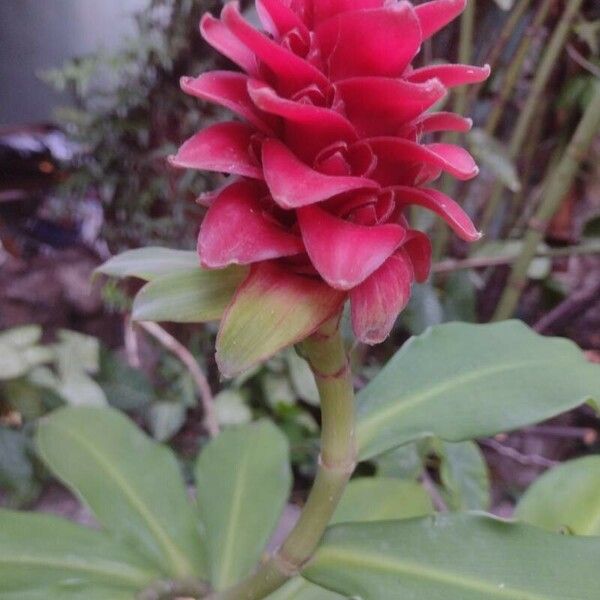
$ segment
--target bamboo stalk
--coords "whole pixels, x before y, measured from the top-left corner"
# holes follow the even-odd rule
[[[492,72],[496,69],[506,45],[512,37],[519,22],[531,4],[532,0],[520,0],[518,4],[512,9],[501,30],[495,43],[488,54],[485,63],[489,64]],[[470,89],[469,96],[470,101],[473,102],[477,97],[484,84],[476,84]]]
[[[507,72],[503,80],[499,95],[495,101],[486,123],[485,129],[488,134],[493,136],[500,122],[507,104],[517,83],[526,59],[529,54],[533,42],[546,20],[550,11],[556,0],[544,0],[536,12],[534,19],[526,34],[522,39],[511,61]]]
[[[534,79],[525,105],[519,115],[509,144],[508,153],[510,158],[514,160],[519,156],[522,147],[529,133],[531,125],[537,111],[539,102],[549,80],[560,54],[564,48],[574,20],[577,15],[582,4],[583,0],[569,0],[558,24],[543,55]],[[485,231],[489,226],[495,214],[503,196],[504,184],[499,180],[494,187],[480,225],[480,230]]]
[[[557,168],[548,174],[544,187],[543,200],[531,221],[524,239],[523,249],[513,267],[507,284],[492,320],[497,321],[509,318],[514,313],[523,289],[527,281],[527,272],[539,244],[543,240],[548,223],[557,211],[562,201],[572,186],[575,178],[596,134],[600,131],[600,83],[596,82],[594,86],[594,93],[574,134]]]
[[[432,265],[432,273],[446,273],[470,269],[485,268],[496,266],[509,265],[517,260],[518,255],[504,255],[502,256],[491,256],[473,257],[459,260],[455,259],[449,259]],[[549,249],[544,251],[536,251],[534,258],[555,258],[587,255],[600,254],[600,243],[591,243],[583,245]]]

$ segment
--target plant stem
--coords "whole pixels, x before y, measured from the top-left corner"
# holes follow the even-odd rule
[[[502,28],[494,45],[487,56],[486,62],[494,72],[505,49],[506,45],[512,37],[519,22],[531,4],[532,0],[520,0],[518,4],[511,11]],[[472,86],[469,95],[471,102],[475,100],[484,84],[480,84]]]
[[[219,426],[214,407],[214,403],[212,393],[207,379],[194,357],[188,349],[164,329],[156,323],[148,321],[139,321],[138,325],[162,344],[167,350],[176,355],[187,368],[198,389],[204,413],[204,419],[205,425],[210,437],[216,437],[219,433]]]
[[[537,247],[543,239],[548,223],[560,206],[561,202],[569,191],[584,159],[595,136],[600,130],[600,83],[596,82],[594,86],[594,93],[576,130],[565,152],[556,169],[549,173],[544,186],[543,199],[534,216],[530,221],[529,228],[525,236],[522,250],[512,269],[509,279],[493,318],[496,321],[508,318],[512,315],[517,306],[522,290],[526,284],[528,269],[535,255]]]
[[[502,117],[507,103],[517,83],[520,74],[533,42],[544,23],[555,1],[556,0],[545,0],[540,6],[531,25],[519,45],[510,63],[509,67],[503,80],[499,94],[494,103],[493,107],[487,120],[485,130],[490,135],[494,135]]]
[[[528,98],[518,118],[509,144],[508,153],[509,157],[514,160],[519,156],[522,147],[529,133],[531,124],[538,109],[539,101],[546,87],[560,54],[565,46],[573,21],[578,13],[583,0],[569,0],[558,24],[545,51],[534,78]],[[488,228],[495,214],[503,195],[504,185],[499,180],[494,187],[479,228],[484,231]],[[543,7],[547,4],[551,5],[554,0],[545,0]]]
[[[460,270],[471,269],[484,268],[496,266],[509,265],[517,260],[518,255],[510,254],[505,255],[473,257],[464,259],[448,259],[432,265],[432,273],[447,273]],[[591,242],[577,246],[571,246],[559,248],[553,248],[546,250],[536,251],[534,258],[555,258],[587,255],[600,254],[600,243]]]
[[[337,318],[325,325],[302,344],[302,352],[308,361],[315,376],[321,399],[321,451],[316,478],[299,520],[281,547],[253,574],[229,590],[209,596],[212,600],[258,600],[267,596],[280,587],[290,578],[298,574],[303,566],[312,556],[330,520],[356,464],[354,396],[350,369]]]

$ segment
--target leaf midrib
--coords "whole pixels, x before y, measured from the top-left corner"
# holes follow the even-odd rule
[[[363,448],[367,441],[371,439],[373,430],[377,430],[381,425],[408,410],[435,396],[440,395],[447,391],[465,384],[470,383],[486,377],[506,371],[528,369],[534,366],[542,366],[556,363],[555,359],[547,359],[545,360],[532,360],[523,362],[506,364],[498,366],[492,366],[466,373],[461,376],[418,391],[392,403],[386,409],[374,412],[371,416],[367,416],[361,425],[360,416],[358,431],[359,447]],[[361,403],[369,401],[361,399]]]
[[[338,571],[342,566],[344,570],[355,568],[359,570],[370,570],[374,572],[378,572],[407,575],[417,579],[449,585],[461,589],[479,592],[502,598],[504,600],[556,600],[556,597],[539,594],[511,587],[498,588],[498,584],[494,584],[464,576],[460,578],[452,572],[431,568],[409,561],[393,558],[375,553],[368,554],[363,550],[356,552],[343,548],[331,546],[326,546],[321,548],[317,556],[316,562],[321,564],[329,562]]]
[[[242,460],[239,469],[236,470],[235,483],[233,490],[230,515],[227,521],[227,527],[221,560],[221,566],[219,573],[218,584],[222,586],[230,583],[231,569],[235,552],[235,531],[237,531],[239,526],[243,527],[243,523],[241,519],[242,493],[243,485],[246,479],[246,470],[248,463],[248,454],[249,450],[242,454]]]
[[[193,574],[193,567],[186,556],[172,541],[167,532],[153,517],[152,513],[147,509],[142,500],[128,484],[127,480],[121,476],[118,471],[111,469],[111,465],[95,447],[88,443],[86,439],[78,435],[70,429],[61,427],[55,423],[52,425],[79,443],[108,475],[114,479],[123,492],[125,497],[133,508],[143,519],[155,539],[168,556],[173,567],[178,576]]]
[[[53,568],[90,573],[106,577],[108,582],[114,585],[116,579],[129,583],[137,588],[146,584],[156,578],[157,574],[150,571],[146,572],[133,566],[128,569],[129,573],[122,568],[122,563],[117,564],[97,557],[86,558],[85,560],[94,561],[84,563],[76,560],[54,559],[47,557],[43,558],[35,555],[17,554],[13,554],[10,556],[5,556],[0,559],[0,565],[30,565],[33,569],[36,566]]]

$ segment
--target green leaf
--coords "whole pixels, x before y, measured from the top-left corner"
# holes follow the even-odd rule
[[[16,506],[28,500],[35,494],[37,486],[35,482],[34,471],[30,446],[30,440],[23,431],[14,431],[5,427],[0,427],[0,487],[12,492],[9,500],[12,506]]]
[[[387,452],[381,455],[376,458],[377,474],[381,476],[397,477],[402,479],[415,480],[423,474],[425,457],[420,447],[426,440],[418,442],[410,443]]]
[[[116,589],[118,598],[121,592],[129,591],[131,599],[134,591],[141,589],[160,576],[160,572],[132,550],[102,532],[85,528],[56,517],[34,513],[23,513],[0,510],[0,598],[18,598],[21,591],[23,600],[33,598],[35,594],[27,595],[27,590],[57,586],[64,589],[65,595],[49,595],[45,598],[70,598],[69,589],[77,590],[83,586],[104,587]]]
[[[243,425],[252,421],[252,413],[250,409],[247,405],[243,395],[239,390],[233,389],[225,389],[218,393],[214,399],[214,407],[216,418],[221,426]]]
[[[36,344],[41,340],[42,334],[42,330],[41,326],[33,324],[34,325],[28,325],[16,327],[0,332],[0,344],[8,344],[19,349],[24,349]]]
[[[221,270],[208,271],[197,268],[166,275],[149,282],[139,291],[134,300],[132,312],[133,320],[168,321],[186,323],[219,320],[229,303],[236,289],[247,275],[247,269],[240,267],[231,267]]]
[[[64,584],[60,584],[33,589],[29,588],[14,592],[3,593],[2,600],[53,600],[57,599],[64,600],[134,600],[134,593],[130,590],[122,590],[112,587],[100,587],[96,585],[84,585],[76,584],[75,590],[71,588],[69,583]]]
[[[347,487],[337,508],[332,519],[331,523],[404,519],[428,515],[433,512],[433,506],[427,493],[418,482],[382,477],[366,477],[352,480]]]
[[[474,442],[448,443],[441,440],[434,440],[434,447],[435,451],[441,459],[440,472],[440,478],[443,485],[447,502],[451,510],[488,510],[490,503],[490,482],[485,460],[478,446]]]
[[[267,600],[343,600],[347,598],[308,581],[301,577],[294,577],[278,590],[267,597]]]
[[[427,515],[433,512],[431,501],[423,488],[418,483],[381,477],[353,479],[348,485],[332,519],[331,523],[369,521],[379,521],[393,519],[404,519]],[[278,591],[268,597],[268,600],[342,600],[342,596],[311,583],[301,577],[295,577]]]
[[[29,365],[22,352],[10,344],[4,343],[0,343],[0,381],[12,379],[23,376],[29,369]]]
[[[487,133],[484,129],[474,128],[467,136],[470,146],[471,151],[476,158],[492,172],[494,176],[513,192],[519,192],[522,186],[519,180],[517,169],[506,148],[501,142]]]
[[[182,402],[172,401],[154,401],[148,408],[146,418],[147,423],[153,438],[161,442],[168,440],[174,436],[181,428],[184,424],[187,411],[187,407]]]
[[[198,523],[181,478],[176,459],[169,449],[153,442],[145,435],[123,414],[113,409],[67,408],[55,412],[40,424],[37,436],[39,453],[50,469],[87,503],[100,523],[119,538],[133,546],[156,564],[165,574],[176,577],[204,574],[203,548],[198,533]]]
[[[600,456],[589,456],[562,464],[542,475],[527,491],[517,506],[516,518],[548,530],[558,531],[565,528],[574,534],[600,536]]]
[[[217,361],[221,373],[227,377],[232,377],[241,373],[257,363],[270,357],[280,350],[306,338],[339,309],[344,298],[343,294],[313,279],[291,274],[283,269],[268,263],[261,263],[240,286],[232,303],[223,318],[216,345],[217,351]]]
[[[225,431],[207,445],[200,454],[195,470],[199,508],[205,529],[210,565],[211,582],[218,591],[238,581],[255,567],[269,538],[277,524],[289,493],[291,484],[288,443],[283,434],[270,422],[265,421]]]
[[[306,360],[299,356],[295,349],[291,348],[285,354],[291,383],[297,395],[306,402],[314,406],[319,406],[320,398],[314,375]]]
[[[322,543],[303,574],[313,582],[348,596],[357,596],[364,600],[426,600],[567,600],[597,600],[600,580],[597,563],[600,550],[600,538],[578,538],[549,533],[529,526],[500,521],[483,515],[447,514],[416,520],[336,525],[328,530]]]
[[[103,350],[100,355],[100,369],[97,379],[110,405],[125,411],[135,410],[145,407],[154,397],[154,391],[150,381],[143,371],[130,367],[124,358],[113,352]]]
[[[358,396],[358,421],[357,434],[361,459],[366,459],[412,441],[434,435],[452,443],[493,435],[544,420],[598,397],[600,390],[600,366],[588,363],[581,351],[569,340],[539,336],[518,320],[482,325],[451,323],[431,328],[425,334],[411,339],[404,346]]]
[[[186,251],[157,247],[149,247],[126,251],[113,257],[97,268],[95,272],[118,278],[134,277],[149,281],[181,271],[188,271],[200,268],[198,254],[194,251]]]

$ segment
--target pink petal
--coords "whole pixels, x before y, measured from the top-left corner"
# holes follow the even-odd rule
[[[268,139],[263,145],[263,169],[265,180],[275,201],[284,209],[292,209],[323,201],[333,196],[353,190],[378,187],[375,182],[362,177],[340,176],[333,176],[325,175],[314,170],[297,158],[284,144],[274,139]]]
[[[329,67],[331,79],[335,81],[355,76],[380,76],[399,77],[418,51],[421,43],[420,26],[411,3],[403,1],[383,8],[370,10],[360,10],[338,14],[318,25],[315,32],[324,58]]]
[[[460,14],[462,13],[466,6],[468,0],[434,0],[415,7],[416,13],[421,26],[423,40],[428,39],[456,18]]]
[[[418,205],[432,211],[444,219],[457,235],[462,239],[469,242],[475,241],[481,238],[481,234],[477,230],[467,214],[453,199],[439,191],[432,189],[415,188],[406,186],[399,186],[393,188],[395,199],[402,205]]]
[[[229,71],[212,71],[203,74],[196,78],[186,77],[181,78],[181,86],[184,92],[201,99],[219,104],[227,108],[249,122],[262,131],[269,133],[273,132],[272,126],[269,122],[269,116],[262,113],[255,106],[248,94],[247,87],[248,78],[245,74]]]
[[[406,237],[401,249],[406,252],[411,262],[413,269],[416,282],[422,283],[427,280],[431,267],[432,249],[431,242],[427,235],[422,232],[415,230],[408,230]]]
[[[308,62],[255,29],[242,18],[235,2],[228,2],[222,12],[222,18],[224,22],[238,39],[265,64],[274,72],[280,82],[290,89],[296,90],[313,83],[327,84],[327,80],[321,72]]]
[[[204,13],[200,23],[200,31],[202,36],[210,45],[237,65],[248,74],[254,75],[258,75],[258,63],[254,54],[232,34],[228,27],[208,13]]]
[[[268,113],[277,115],[285,119],[285,141],[300,158],[312,164],[315,156],[324,148],[335,142],[343,140],[355,140],[357,135],[351,123],[336,111],[305,103],[285,99],[278,95],[272,88],[256,80],[250,80],[248,88],[250,95],[257,107]],[[306,135],[309,130],[311,135]]]
[[[188,168],[236,174],[258,179],[263,179],[262,171],[250,153],[252,139],[255,134],[255,129],[242,123],[234,122],[225,122],[209,126],[186,141],[179,149],[176,155],[169,158],[169,162],[174,166]]]
[[[427,114],[412,122],[407,124],[398,131],[398,135],[404,137],[408,137],[414,134],[418,136],[428,133],[447,131],[462,132],[468,132],[472,127],[472,120],[450,112],[439,112]]]
[[[401,243],[405,235],[404,227],[393,224],[388,224],[371,227],[354,224],[333,216],[317,206],[313,205],[298,209],[297,214],[306,250],[314,266],[322,277],[335,289],[348,290],[359,284],[382,265]]]
[[[339,312],[346,295],[331,288],[316,278],[293,274],[287,269],[272,262],[264,262],[252,267],[249,275],[237,290],[222,319],[216,343],[218,367],[224,376],[234,376],[273,355],[280,350],[301,341],[316,331],[321,325]]]
[[[352,326],[355,334],[361,342],[372,345],[383,342],[389,335],[399,314],[406,306],[409,300],[413,274],[411,265],[404,254],[400,253],[389,257],[383,265],[362,283],[350,292]]]
[[[315,24],[341,13],[358,10],[382,8],[387,3],[386,0],[320,0],[314,3],[314,20]]]
[[[209,209],[202,223],[198,241],[198,249],[203,267],[211,269],[219,269],[231,264],[247,264],[297,254],[303,252],[303,246],[300,238],[289,233],[271,218],[264,214],[259,198],[264,194],[264,186],[247,180],[235,183],[222,191]]]
[[[446,94],[445,88],[437,80],[432,80],[425,83],[416,85],[401,79],[395,79],[380,77],[357,77],[337,82],[336,87],[344,103],[346,114],[362,135],[383,135],[395,130],[401,125],[422,114]]]
[[[461,147],[449,144],[436,144],[424,145],[400,138],[388,137],[378,137],[365,140],[371,147],[378,158],[378,170],[387,167],[388,170],[398,163],[424,163],[440,169],[447,172],[461,180],[467,180],[476,176],[479,171],[471,155]],[[381,162],[389,164],[382,166]],[[375,174],[374,179],[379,180]]]
[[[285,3],[281,0],[256,0],[256,9],[264,28],[272,35],[279,38],[283,36],[292,30],[296,29],[301,33],[302,37],[309,38],[310,34],[306,26],[298,15]]]
[[[445,87],[450,88],[467,84],[479,83],[486,80],[490,74],[490,68],[488,64],[482,67],[458,64],[445,64],[429,66],[414,70],[408,75],[407,80],[414,83],[423,83],[432,79],[438,79]]]

